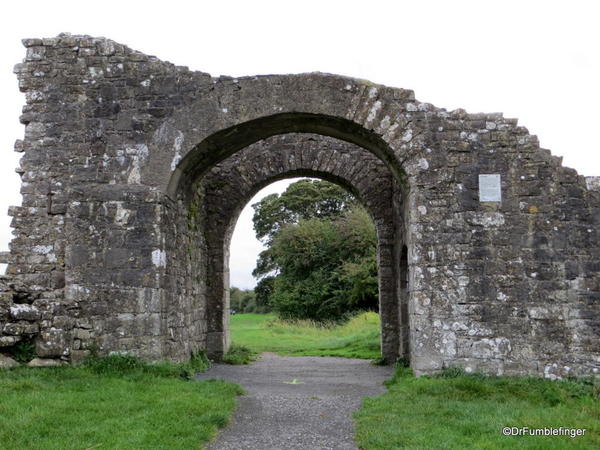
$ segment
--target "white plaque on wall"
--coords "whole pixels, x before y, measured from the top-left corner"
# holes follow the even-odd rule
[[[500,174],[479,174],[479,196],[480,202],[501,202],[501,178]]]

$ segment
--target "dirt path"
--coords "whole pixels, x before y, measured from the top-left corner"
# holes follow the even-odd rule
[[[212,450],[239,449],[281,450],[286,449],[354,449],[352,412],[359,409],[363,398],[385,392],[383,381],[391,377],[393,370],[389,367],[372,366],[367,360],[323,357],[281,357],[274,354],[265,353],[255,362],[247,366],[216,365],[205,373],[199,375],[198,379],[217,378],[234,382],[242,386],[248,393],[239,399],[239,405],[230,424],[207,448]]]

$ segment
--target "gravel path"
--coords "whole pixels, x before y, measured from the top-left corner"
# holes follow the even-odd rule
[[[248,366],[215,365],[205,373],[198,375],[198,379],[218,378],[240,384],[248,393],[240,397],[238,407],[231,422],[207,448],[212,450],[237,449],[281,450],[286,449],[354,449],[352,412],[359,409],[363,398],[386,392],[382,382],[392,376],[393,369],[389,367],[372,366],[367,360],[324,357],[283,357],[265,352],[258,360]]]

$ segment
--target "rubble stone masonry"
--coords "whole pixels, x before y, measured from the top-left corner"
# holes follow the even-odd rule
[[[19,342],[33,342],[38,358],[78,362],[96,348],[100,353],[129,352],[150,360],[185,360],[195,350],[205,350],[218,359],[228,347],[229,241],[239,213],[254,193],[274,180],[300,175],[331,180],[356,194],[372,216],[378,232],[380,310],[382,317],[382,352],[390,361],[404,356],[419,375],[453,365],[494,374],[525,374],[549,377],[600,374],[600,180],[561,166],[561,159],[540,148],[536,137],[501,114],[469,114],[462,110],[447,111],[416,100],[411,90],[391,88],[361,80],[320,73],[218,78],[164,62],[107,39],[62,34],[52,39],[25,39],[26,58],[14,68],[27,101],[20,119],[25,126],[25,138],[16,142],[14,150],[23,154],[20,165],[22,205],[9,210],[15,235],[9,250],[0,259],[9,263],[6,275],[0,278],[0,352],[9,354]]]

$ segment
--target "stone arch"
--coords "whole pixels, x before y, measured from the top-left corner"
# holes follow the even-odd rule
[[[258,141],[277,135],[292,133],[309,133],[336,138],[361,147],[371,152],[387,165],[394,175],[401,179],[405,177],[393,151],[385,140],[378,134],[353,121],[344,118],[321,114],[293,112],[273,114],[237,124],[212,134],[193,147],[186,155],[177,160],[177,164],[170,178],[167,188],[168,195],[175,196],[179,183],[190,183],[190,177],[195,177],[242,149]]]
[[[340,185],[354,194],[363,204],[374,220],[378,236],[378,251],[380,306],[382,317],[382,352],[388,360],[392,361],[398,358],[400,318],[398,312],[396,284],[392,282],[396,268],[394,248],[402,237],[401,230],[395,229],[393,210],[394,180],[391,172],[384,163],[371,153],[353,144],[320,135],[289,134],[274,136],[251,145],[213,167],[202,179],[203,196],[206,207],[206,230],[208,253],[211,257],[207,277],[211,284],[207,289],[207,306],[209,342],[210,355],[218,356],[227,345],[228,299],[228,252],[231,235],[239,213],[253,195],[266,185],[278,179],[296,176],[309,176],[325,179]],[[402,319],[407,322],[406,314]]]
[[[264,145],[270,147],[277,143],[284,147],[293,147],[291,139],[299,143],[297,159],[292,155],[286,164],[282,158],[280,165],[289,167],[271,173],[271,181],[281,176],[304,173],[334,181],[341,184],[364,199],[367,209],[376,212],[375,206],[383,200],[366,194],[376,190],[374,180],[354,179],[374,164],[381,170],[385,166],[386,177],[394,184],[396,201],[389,199],[385,213],[373,215],[379,234],[380,284],[385,285],[380,290],[380,310],[382,314],[382,347],[386,358],[393,362],[399,355],[399,317],[397,301],[398,284],[395,276],[394,247],[396,236],[406,236],[403,226],[395,222],[403,219],[406,211],[400,211],[402,200],[407,198],[408,190],[404,173],[393,150],[379,134],[346,118],[314,113],[293,112],[273,114],[237,124],[215,132],[190,149],[184,156],[175,158],[176,165],[166,186],[167,197],[177,202],[175,221],[191,210],[201,210],[204,222],[194,227],[208,231],[217,227],[208,221],[211,217],[206,208],[210,206],[204,199],[206,192],[198,189],[206,174],[229,158],[235,159],[239,153],[243,156],[266,151]],[[226,325],[228,300],[225,277],[226,267],[219,267],[227,260],[228,246],[218,238],[214,245],[208,237],[210,233],[200,233],[193,241],[201,243],[202,252],[206,255],[204,262],[196,261],[187,267],[187,280],[195,280],[190,268],[206,266],[206,276],[192,287],[168,289],[181,297],[198,295],[206,297],[202,308],[195,306],[196,310],[204,309],[201,323],[207,328],[200,330],[188,321],[194,312],[180,306],[186,301],[173,303],[174,317],[180,316],[176,323],[183,323],[198,336],[206,334],[206,343],[200,338],[197,344],[208,349],[211,356],[219,358],[228,347]],[[324,162],[314,142],[324,142],[332,165],[328,167],[314,166]],[[175,248],[167,252],[167,268],[177,266],[183,258]],[[176,328],[186,336],[174,341],[194,342],[195,338],[179,325],[167,326],[170,333],[177,334]],[[168,240],[175,242],[186,233],[182,225]],[[298,139],[298,132],[312,133],[312,137],[305,140]],[[346,163],[354,156],[360,158],[356,167]],[[408,341],[402,346],[403,356],[408,357]],[[308,152],[314,153],[314,161],[302,163],[303,159],[309,161]],[[402,317],[405,329],[409,329],[407,314]],[[251,188],[250,192],[262,183],[269,183],[267,178]],[[187,320],[177,311],[186,311]],[[228,180],[235,185],[235,177]],[[152,161],[148,161],[147,167],[152,167]],[[288,139],[282,136],[296,136]],[[219,184],[228,182],[221,179]],[[172,286],[178,286],[174,280]]]

